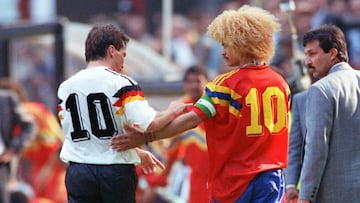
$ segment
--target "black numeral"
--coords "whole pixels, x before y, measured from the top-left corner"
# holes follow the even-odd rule
[[[108,139],[113,136],[117,134],[117,130],[112,111],[110,102],[106,95],[102,93],[96,93],[87,95],[87,100],[88,114],[91,127],[91,133],[100,139]],[[74,94],[70,94],[66,101],[66,110],[70,112],[74,131],[70,133],[73,141],[81,141],[90,139],[90,135],[88,131],[84,127],[82,117],[81,110],[78,99],[78,95]]]

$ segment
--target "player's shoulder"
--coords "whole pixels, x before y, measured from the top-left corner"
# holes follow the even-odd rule
[[[136,85],[138,84],[137,81],[130,76],[125,74],[116,72],[108,68],[104,67],[104,69],[102,69],[104,75],[106,75],[106,77],[111,78],[115,81],[121,82],[123,86],[125,82],[126,83],[129,85]]]
[[[300,100],[306,97],[308,92],[308,90],[304,90],[302,91],[297,93],[293,95],[293,100]]]
[[[80,70],[72,75],[71,75],[65,79],[65,80],[61,82],[60,86],[64,86],[70,83],[71,83],[76,80],[83,75],[83,71],[84,73],[86,69],[82,69]]]
[[[229,80],[234,80],[232,76],[234,76],[239,70],[239,68],[235,68],[237,69],[230,70],[229,72],[222,73],[215,77],[210,83],[219,85],[220,84],[226,83]]]
[[[121,73],[118,73],[104,66],[98,66],[100,67],[95,67],[83,69],[71,76],[60,84],[60,87],[64,87],[63,88],[68,86],[72,87],[73,85],[77,85],[77,86],[81,84],[81,81],[93,81],[95,82],[101,79],[102,83],[107,81],[112,83],[115,84],[121,84],[122,86],[127,85],[137,85],[137,82],[129,76],[126,75]]]

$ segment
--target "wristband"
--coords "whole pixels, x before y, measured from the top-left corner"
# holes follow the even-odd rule
[[[146,132],[148,131],[144,132],[144,136],[145,144],[147,145],[152,142],[156,140],[156,136],[155,132],[150,132],[152,131],[148,132]]]

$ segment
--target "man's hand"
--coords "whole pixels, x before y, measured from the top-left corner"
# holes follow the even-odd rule
[[[183,113],[187,112],[187,109],[188,107],[194,105],[191,103],[185,103],[178,101],[172,101],[168,107],[168,109],[172,111],[175,117],[176,117],[182,114]]]
[[[288,187],[290,188],[286,188],[286,199],[288,203],[297,203],[298,201],[298,190],[294,187]]]
[[[111,140],[111,144],[110,144],[113,149],[120,152],[121,151],[123,151],[137,147],[142,145],[145,144],[145,139],[143,131],[137,128],[132,127],[127,125],[124,126],[126,133],[124,134],[114,136]]]
[[[8,163],[12,160],[15,155],[15,153],[13,149],[7,149],[1,154],[0,155],[0,163]]]
[[[311,201],[305,200],[301,200],[298,202],[303,203],[311,203]]]
[[[139,156],[141,160],[140,166],[144,174],[150,174],[156,172],[157,167],[161,168],[163,171],[165,168],[165,167],[154,155],[149,152],[148,151],[137,148],[136,149],[137,153]]]

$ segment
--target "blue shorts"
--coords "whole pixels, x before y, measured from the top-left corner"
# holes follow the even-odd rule
[[[88,164],[70,163],[66,172],[65,183],[67,191],[69,203],[135,203],[135,196],[137,181],[137,176],[134,165],[130,164],[97,165],[93,164]]]
[[[247,188],[241,196],[233,203],[278,203],[282,202],[282,200],[284,193],[284,184],[283,169],[277,169],[263,172],[259,174],[252,180]],[[215,200],[214,203],[220,203]]]

